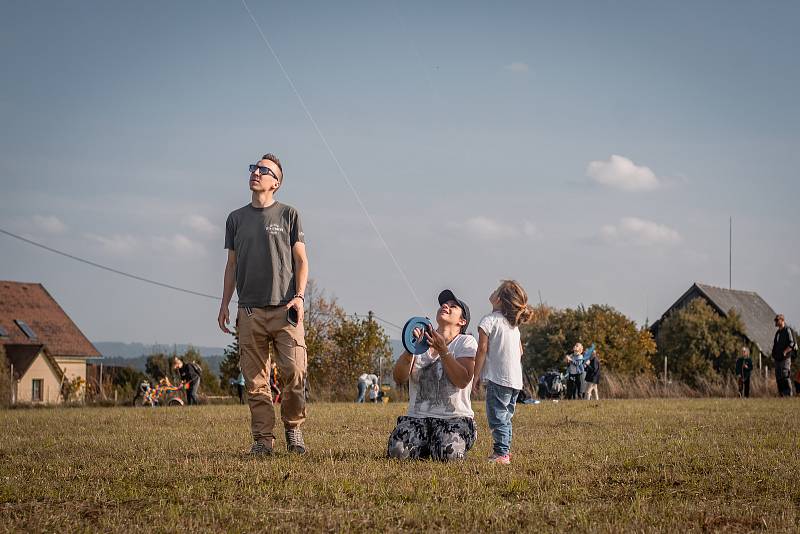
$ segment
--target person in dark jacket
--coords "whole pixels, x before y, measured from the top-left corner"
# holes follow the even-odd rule
[[[600,379],[600,370],[599,351],[595,350],[592,354],[590,360],[586,363],[585,388],[585,393],[584,398],[590,401],[593,393],[595,400],[599,400],[598,387]]]
[[[176,357],[173,361],[173,369],[179,373],[182,383],[188,384],[187,395],[187,400],[189,405],[197,405],[198,403],[197,392],[199,388],[201,376],[197,368],[198,366],[195,362],[184,363],[181,359]]]
[[[789,328],[786,326],[783,314],[778,314],[775,318],[775,325],[777,329],[772,350],[772,354],[775,364],[775,373],[777,389],[780,396],[791,396],[791,383],[790,378],[791,360],[791,354],[796,348],[795,341]]]
[[[744,346],[741,349],[741,356],[736,360],[735,367],[735,371],[738,381],[740,397],[749,398],[750,394],[750,380],[753,367],[753,362],[750,356],[750,352],[748,347]]]

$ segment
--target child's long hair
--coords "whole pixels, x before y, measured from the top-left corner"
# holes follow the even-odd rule
[[[513,327],[530,322],[533,318],[534,314],[534,310],[528,305],[528,295],[518,282],[511,280],[503,280],[495,292],[500,302],[500,310],[503,316],[508,320],[509,324]]]

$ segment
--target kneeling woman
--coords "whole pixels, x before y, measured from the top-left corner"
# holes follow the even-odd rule
[[[440,307],[436,316],[437,329],[426,332],[416,331],[416,335],[425,335],[431,347],[428,351],[415,357],[406,351],[400,356],[393,370],[393,377],[398,386],[409,380],[409,401],[408,414],[398,418],[397,425],[389,438],[388,457],[404,459],[420,459],[431,458],[442,461],[464,459],[476,440],[476,432],[470,396],[477,345],[475,338],[465,333],[470,320],[469,307],[449,290],[445,290],[437,297]]]

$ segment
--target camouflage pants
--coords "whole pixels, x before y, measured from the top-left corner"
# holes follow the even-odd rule
[[[389,458],[408,459],[432,459],[440,461],[461,460],[466,458],[467,451],[471,449],[475,442],[477,437],[476,427],[472,418],[464,417],[450,419],[428,418],[417,418],[402,416],[397,419],[397,424],[389,439],[388,446],[388,454]]]

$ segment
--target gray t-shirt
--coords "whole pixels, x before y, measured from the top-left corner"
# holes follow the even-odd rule
[[[304,241],[304,235],[299,215],[295,208],[276,202],[270,206],[265,208],[257,208],[249,204],[230,213],[226,223],[225,248],[234,251],[236,255],[236,285],[239,307],[261,307],[287,304],[295,295],[295,278],[292,249],[295,243]]]

